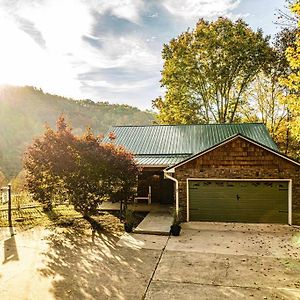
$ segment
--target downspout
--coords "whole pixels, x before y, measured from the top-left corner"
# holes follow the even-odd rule
[[[178,180],[167,173],[168,172],[164,170],[164,173],[165,177],[175,182],[175,200],[176,214],[178,217],[179,207],[179,187]]]

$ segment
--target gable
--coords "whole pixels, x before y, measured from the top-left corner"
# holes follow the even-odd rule
[[[286,164],[288,163],[294,167],[300,167],[300,163],[282,154],[241,135],[237,135],[207,150],[197,154],[177,164],[165,169],[165,172],[175,172],[175,169],[179,168],[182,166],[189,167],[193,167],[193,165],[208,165],[217,167],[221,165],[226,166],[242,165],[243,167],[254,165],[267,165],[271,166],[273,165],[278,167],[281,163]]]

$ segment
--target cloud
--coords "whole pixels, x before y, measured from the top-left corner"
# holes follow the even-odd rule
[[[163,5],[168,11],[174,15],[185,18],[196,17],[212,17],[225,14],[234,9],[240,4],[240,0],[184,0],[186,1],[178,0],[163,0]]]
[[[152,53],[146,40],[145,41],[138,38],[133,35],[121,36],[117,37],[109,35],[107,36],[101,37],[96,40],[97,47],[94,47],[95,40],[91,39],[88,39],[88,43],[81,56],[82,60],[87,64],[94,67],[109,68],[125,67],[126,66],[131,67],[137,65],[140,67],[156,66],[161,63],[160,57]]]
[[[145,2],[142,0],[95,0],[90,2],[91,3],[91,7],[97,11],[99,13],[103,14],[108,12],[112,15],[116,16],[116,17],[125,19],[135,23],[140,23],[141,19],[140,18],[140,14],[144,7]]]
[[[153,80],[151,77],[150,79],[140,80],[136,80],[130,84],[126,83],[119,84],[106,81],[107,80],[96,80],[98,81],[90,80],[85,80],[84,83],[86,86],[100,88],[107,88],[114,91],[114,93],[127,92],[132,90],[136,92],[141,89],[153,85]]]
[[[29,35],[33,40],[43,48],[45,48],[46,44],[45,40],[42,35],[40,31],[36,29],[35,25],[29,20],[18,16],[15,17],[15,18],[18,24],[19,22],[19,28]]]
[[[80,96],[80,86],[78,83],[77,74],[81,67],[80,62],[81,58],[77,55],[77,51],[81,54],[84,44],[81,38],[82,35],[90,30],[93,20],[86,6],[79,1],[61,0],[63,1],[13,1],[4,3],[0,2],[0,33],[2,41],[0,51],[0,82],[19,85],[32,85],[40,87],[47,91],[62,94],[69,96]]]
[[[150,107],[150,100],[160,95],[160,86],[159,82],[162,65],[161,52],[162,46],[189,26],[193,26],[194,19],[188,17],[210,16],[223,12],[228,13],[238,5],[238,1],[222,0],[211,1],[147,0],[14,0],[0,0],[0,34],[1,38],[0,57],[0,83],[6,83],[20,85],[33,85],[41,88],[48,92],[76,98],[107,99],[115,102],[122,101],[142,107]]]

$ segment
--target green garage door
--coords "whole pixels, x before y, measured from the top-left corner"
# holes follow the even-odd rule
[[[288,182],[254,181],[189,181],[189,197],[190,221],[205,221],[228,222],[270,223],[288,223]]]

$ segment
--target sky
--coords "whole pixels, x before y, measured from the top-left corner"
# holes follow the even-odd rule
[[[40,88],[47,92],[77,99],[91,99],[95,101],[107,101],[111,103],[127,104],[144,109],[151,109],[151,101],[164,93],[160,85],[161,72],[163,64],[161,54],[162,46],[188,28],[193,28],[200,17],[213,21],[219,16],[226,16],[233,19],[242,18],[255,30],[262,28],[264,33],[272,36],[281,29],[274,24],[276,10],[284,8],[285,0],[118,0],[0,0],[0,84],[21,85],[30,85]]]

